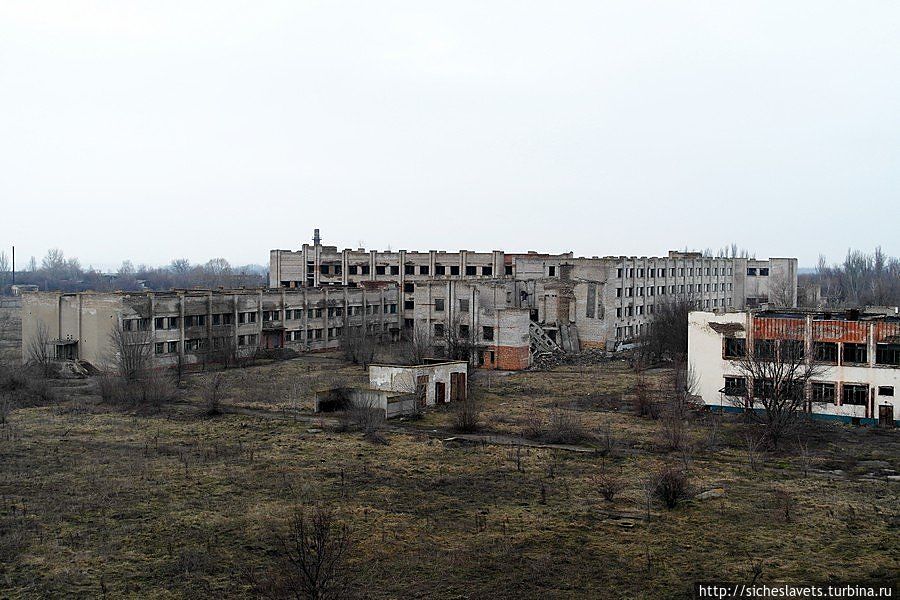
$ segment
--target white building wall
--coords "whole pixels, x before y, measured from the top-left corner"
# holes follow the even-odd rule
[[[747,338],[746,332],[750,327],[750,313],[744,312],[717,313],[693,310],[688,317],[688,361],[698,379],[698,392],[706,405],[729,408],[735,407],[734,401],[724,397],[720,391],[724,388],[726,376],[743,377],[738,367],[739,361],[724,359],[723,354],[723,335],[712,327],[716,324],[740,324],[744,331],[733,333],[734,337]],[[811,380],[815,382],[866,384],[874,395],[874,412],[869,418],[877,419],[879,406],[887,404],[893,407],[894,421],[900,420],[900,368],[887,366],[825,365],[822,372]],[[866,405],[813,404],[812,413],[849,418],[866,418]],[[893,396],[877,395],[880,386],[891,386],[895,392]],[[835,401],[840,402],[840,391]]]

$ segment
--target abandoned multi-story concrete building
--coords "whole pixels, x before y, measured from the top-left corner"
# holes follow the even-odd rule
[[[694,311],[689,314],[688,337],[688,359],[698,379],[699,393],[705,404],[727,410],[742,410],[749,407],[749,392],[762,388],[747,380],[747,370],[740,367],[748,355],[779,356],[788,346],[802,358],[817,362],[816,371],[806,388],[806,410],[816,416],[857,422],[890,424],[900,419],[900,317],[894,308],[890,310],[833,312],[810,310],[758,309],[747,311]],[[758,397],[754,395],[753,408],[761,409]]]
[[[99,368],[111,367],[115,349],[110,335],[117,329],[136,333],[131,338],[152,346],[153,363],[159,367],[191,364],[217,360],[218,355],[231,352],[238,356],[254,354],[258,349],[291,348],[302,352],[338,348],[344,335],[363,332],[386,340],[399,337],[398,286],[384,283],[351,288],[345,287],[257,290],[198,290],[165,292],[69,293],[28,293],[24,295],[22,308],[23,358],[25,362],[35,341],[49,345],[52,357],[87,361]]]
[[[435,324],[439,333],[448,331],[450,320],[469,320],[458,324],[480,350],[479,357],[486,366],[495,362],[501,351],[482,336],[489,333],[487,321],[500,322],[501,315],[488,316],[493,310],[527,309],[530,322],[528,330],[532,352],[539,346],[575,351],[585,348],[611,349],[640,337],[652,321],[656,305],[673,301],[688,301],[703,309],[733,308],[740,309],[771,303],[780,306],[796,306],[797,296],[797,259],[775,258],[764,260],[704,256],[700,253],[670,251],[666,257],[632,257],[616,256],[581,258],[569,253],[562,254],[451,251],[430,252],[343,250],[321,244],[317,229],[313,244],[303,244],[300,251],[278,250],[270,251],[270,286],[290,289],[334,285],[355,286],[371,281],[391,281],[400,287],[401,324],[407,332],[423,328],[440,345],[447,345],[447,335],[435,336]],[[469,311],[436,310],[431,303],[442,293],[455,310],[462,295],[469,295]],[[508,323],[512,313],[507,312],[503,320]],[[449,282],[468,282],[453,286]]]

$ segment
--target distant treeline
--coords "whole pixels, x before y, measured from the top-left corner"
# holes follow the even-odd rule
[[[801,304],[813,305],[836,308],[869,305],[894,306],[900,305],[900,259],[886,255],[878,246],[872,254],[850,249],[842,263],[829,265],[824,256],[820,256],[815,273],[799,275],[800,299]]]
[[[15,275],[15,284],[35,284],[43,291],[61,291],[72,292],[89,290],[102,291],[166,290],[174,288],[259,287],[267,284],[267,268],[257,265],[247,265],[233,268],[225,258],[214,258],[203,264],[193,264],[187,259],[175,259],[165,267],[135,266],[131,261],[125,260],[115,273],[104,273],[91,267],[83,268],[78,258],[65,256],[62,250],[51,248],[39,263],[32,256],[23,269],[18,264]],[[0,291],[8,293],[13,280],[9,255],[4,251],[0,251]]]

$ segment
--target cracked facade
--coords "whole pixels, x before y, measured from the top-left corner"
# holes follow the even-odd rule
[[[664,257],[575,257],[573,253],[551,254],[534,252],[410,251],[341,250],[315,241],[296,251],[275,249],[270,252],[270,286],[289,289],[335,285],[352,286],[374,281],[397,283],[400,293],[401,323],[405,331],[430,338],[439,347],[448,345],[447,337],[465,335],[477,349],[476,356],[482,367],[517,368],[531,360],[506,360],[512,354],[521,353],[523,336],[534,355],[535,347],[543,341],[548,350],[617,349],[639,338],[650,325],[656,305],[674,300],[694,302],[698,308],[714,310],[750,308],[769,303],[785,306],[797,306],[797,260],[793,258],[748,259],[703,256],[699,253],[671,251]],[[528,322],[516,315],[527,312]]]

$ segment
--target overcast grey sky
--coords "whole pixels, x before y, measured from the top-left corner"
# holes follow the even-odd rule
[[[820,252],[838,261],[850,246],[900,253],[900,3],[893,0],[732,2],[640,1],[528,2],[470,1],[175,2],[1,0],[0,22],[0,245],[16,244],[21,263],[55,245],[86,264],[163,263],[182,255],[198,261],[222,255],[234,263],[266,263],[269,248],[297,248],[319,226],[327,244],[380,248],[574,251],[581,255],[660,254],[671,248],[717,248],[733,241],[763,256],[795,256],[810,267]]]

